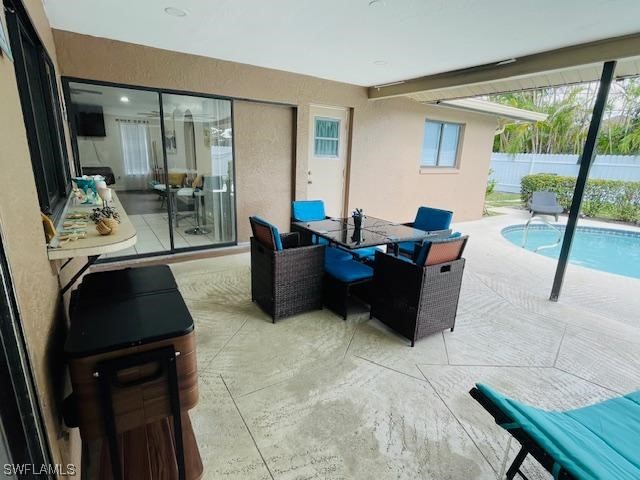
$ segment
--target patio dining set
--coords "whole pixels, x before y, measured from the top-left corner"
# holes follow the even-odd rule
[[[250,217],[252,231],[251,246],[251,282],[252,300],[271,316],[274,323],[277,319],[325,307],[347,319],[350,299],[355,297],[369,306],[371,318],[376,318],[411,341],[412,347],[419,338],[447,329],[453,331],[465,262],[462,256],[468,238],[450,230],[453,212],[429,207],[419,207],[414,222],[400,223],[356,214],[349,218],[334,218],[326,216],[322,200],[292,201],[290,233],[281,234],[275,225],[257,216]]]

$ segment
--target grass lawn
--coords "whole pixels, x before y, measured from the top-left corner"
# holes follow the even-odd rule
[[[507,206],[518,207],[521,205],[520,197],[520,193],[511,193],[493,192],[486,196],[485,201],[485,208],[496,207],[503,207]]]

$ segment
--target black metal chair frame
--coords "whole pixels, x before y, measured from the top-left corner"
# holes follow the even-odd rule
[[[520,443],[521,448],[506,473],[506,480],[513,480],[516,474],[527,480],[527,478],[520,468],[527,455],[531,454],[549,473],[553,474],[554,465],[557,463],[554,458],[545,451],[526,431],[521,428],[508,429],[508,433]],[[498,425],[513,423],[513,419],[501,409],[494,404],[492,400],[475,387],[468,392],[486,411],[494,417],[495,421]],[[556,478],[562,480],[577,480],[573,475],[561,466]]]

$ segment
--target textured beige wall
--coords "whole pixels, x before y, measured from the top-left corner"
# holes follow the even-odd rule
[[[338,106],[353,108],[353,136],[349,207],[358,206],[370,214],[410,220],[419,205],[426,203],[453,209],[457,221],[480,218],[482,210],[483,194],[489,165],[495,118],[488,116],[469,113],[458,113],[443,107],[428,107],[406,99],[371,101],[367,99],[366,88],[280,71],[191,55],[62,31],[53,31],[63,75],[128,84],[201,92],[240,98],[286,103],[299,107],[296,126],[295,198],[306,198],[309,133],[309,107],[313,104]],[[422,142],[423,121],[427,116],[458,121],[466,124],[461,168],[457,174],[421,174],[418,167]],[[270,179],[260,178],[263,182],[275,185]],[[237,168],[243,168],[238,159]],[[239,214],[243,207],[238,203]]]
[[[350,209],[363,208],[374,216],[400,221],[408,221],[414,218],[417,206],[426,205],[454,211],[454,222],[480,218],[482,214],[486,181],[489,167],[496,121],[493,117],[454,110],[450,108],[423,105],[411,100],[399,98],[381,101],[372,101],[355,112],[349,204]],[[421,171],[419,165],[423,140],[423,126],[426,118],[463,124],[464,133],[460,146],[459,169],[433,169]]]
[[[238,226],[238,242],[245,242],[249,240],[250,230],[248,219],[250,215],[257,214],[275,223],[282,233],[288,231],[290,219],[290,204],[292,197],[292,142],[293,108],[250,102],[239,101],[234,103],[235,154],[236,168],[236,198]]]
[[[0,169],[0,229],[3,244],[7,254],[19,312],[26,338],[28,353],[34,374],[53,458],[57,462],[74,462],[79,465],[79,438],[76,432],[67,432],[61,425],[58,407],[63,396],[66,382],[62,350],[66,330],[59,290],[57,271],[58,265],[48,261],[32,169],[13,63],[4,56],[0,59]],[[54,62],[56,57],[51,32],[40,0],[30,0],[25,3],[33,22]],[[77,267],[77,262],[66,267],[70,271]],[[0,8],[0,20],[5,21],[4,12]]]

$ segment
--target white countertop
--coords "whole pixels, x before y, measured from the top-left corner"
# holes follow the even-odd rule
[[[134,245],[137,241],[136,230],[118,199],[116,193],[112,191],[113,200],[109,205],[118,211],[120,223],[116,232],[105,236],[99,234],[91,220],[89,221],[86,238],[66,241],[56,248],[48,247],[48,256],[50,260],[67,259],[77,257],[106,254],[126,249]],[[73,198],[70,198],[56,227],[57,231],[61,231],[66,215],[70,212],[89,212],[102,205],[75,204]],[[49,243],[56,244],[56,237]]]

